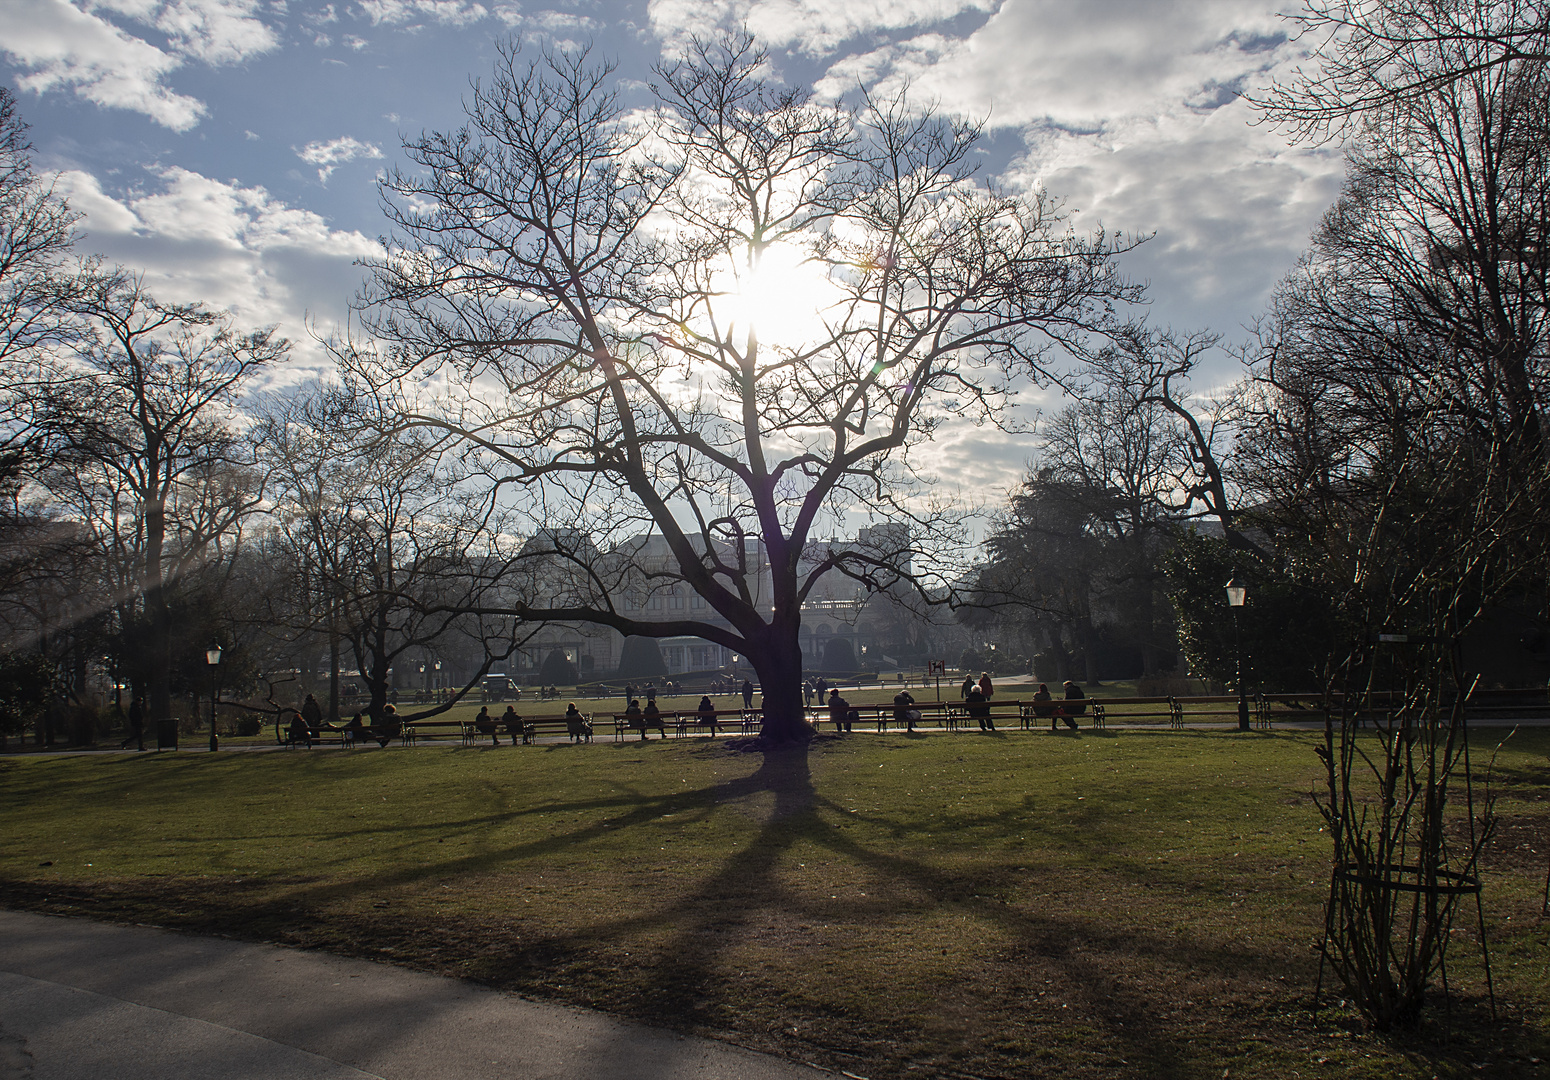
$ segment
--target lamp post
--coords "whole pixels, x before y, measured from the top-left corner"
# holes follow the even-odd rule
[[[221,648],[217,645],[206,651],[206,658],[212,674],[211,727],[209,750],[213,752],[218,751],[219,747],[218,737],[216,729],[216,712],[218,692],[217,676],[222,654]]]
[[[1235,644],[1238,691],[1238,726],[1240,731],[1250,731],[1249,712],[1243,675],[1240,612],[1246,601],[1246,588],[1230,580],[1226,587],[1228,603],[1233,612],[1235,632]]]

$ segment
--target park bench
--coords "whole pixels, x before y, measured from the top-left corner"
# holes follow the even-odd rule
[[[1104,729],[1110,719],[1125,720],[1150,720],[1154,718],[1166,718],[1172,728],[1181,728],[1183,722],[1182,711],[1176,699],[1171,696],[1137,697],[1087,698],[1094,728]]]
[[[633,733],[643,734],[650,730],[657,730],[665,740],[667,734],[666,727],[670,718],[676,718],[677,713],[659,712],[654,722],[642,716],[632,717],[622,713],[610,713],[614,727],[614,740],[619,741],[627,735]]]
[[[1222,695],[1195,695],[1175,698],[1180,710],[1181,723],[1188,720],[1205,719],[1227,720],[1236,723],[1239,698],[1236,694]],[[1251,698],[1250,705],[1251,725],[1268,728],[1270,723],[1268,711],[1255,709]]]
[[[892,724],[893,729],[908,731],[911,723],[906,719],[899,718],[896,706],[890,702],[863,706],[863,716],[869,711],[875,711],[876,728],[879,733],[887,732]],[[918,713],[918,717],[914,721],[914,726],[918,728],[930,724],[941,724],[945,726],[949,702],[918,701],[906,707]]]
[[[354,746],[353,732],[341,728],[309,727],[307,744],[321,744],[331,743],[347,749]],[[293,738],[289,725],[276,724],[276,730],[279,744],[287,748],[294,748],[300,740]]]
[[[1465,705],[1465,715],[1467,719],[1491,720],[1536,719],[1550,718],[1550,700],[1545,686],[1516,689],[1476,689],[1468,698]]]
[[[1024,712],[1025,705],[1031,708],[1031,704],[1020,701],[993,698],[985,704],[989,707],[988,719],[999,730],[1008,730],[1015,724],[1025,727]],[[978,729],[979,719],[969,714],[970,707],[965,701],[945,702],[945,725],[948,731],[957,731],[961,727],[966,730],[970,728]]]
[[[401,744],[407,746],[414,745],[422,738],[433,737],[439,734],[458,735],[465,746],[471,742],[470,735],[473,726],[470,721],[447,719],[424,719],[403,722],[400,733]]]
[[[581,722],[574,724],[563,716],[524,718],[522,740],[524,744],[534,744],[538,738],[549,735],[565,735],[573,741],[591,742],[594,729],[593,718],[590,714],[582,714]]]
[[[1101,709],[1093,708],[1094,698],[1070,699],[1053,696],[1047,701],[1019,701],[1021,714],[1019,718],[1020,726],[1026,730],[1041,728],[1048,723],[1052,726],[1065,725],[1065,717],[1069,718],[1080,726],[1083,720],[1090,718],[1090,726],[1096,729],[1103,727],[1103,714]]]
[[[706,729],[711,736],[735,731],[740,734],[757,733],[760,723],[760,715],[757,710],[737,708],[702,713],[698,711],[683,711],[673,714],[676,718],[675,730],[679,736],[687,735],[695,728]]]

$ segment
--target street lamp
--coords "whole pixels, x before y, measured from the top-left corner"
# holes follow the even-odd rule
[[[221,648],[217,645],[206,651],[206,659],[212,675],[211,725],[210,742],[209,748],[211,752],[218,751],[219,747],[218,737],[216,729],[216,708],[218,693],[217,675],[222,653]]]
[[[1238,690],[1238,725],[1240,731],[1250,731],[1249,712],[1243,675],[1241,636],[1241,621],[1239,613],[1246,601],[1246,588],[1230,580],[1226,587],[1228,603],[1233,612],[1235,632],[1235,644]]]

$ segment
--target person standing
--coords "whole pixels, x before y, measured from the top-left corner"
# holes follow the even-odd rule
[[[129,732],[127,737],[121,744],[121,748],[127,748],[131,742],[136,743],[137,750],[144,751],[144,698],[136,694],[132,700],[128,713]]]
[[[309,693],[306,697],[300,712],[302,717],[313,731],[320,731],[323,725],[323,720],[321,708],[314,695]]]
[[[987,701],[993,697],[994,689],[991,679],[987,671],[982,673],[978,685],[979,690]]]
[[[741,691],[745,709],[752,709],[752,704],[754,691],[754,687],[750,679],[745,678],[742,684]]]
[[[848,734],[851,730],[850,708],[848,702],[840,696],[837,686],[829,691],[828,707],[831,719],[834,723],[837,731],[845,730]]]
[[[970,693],[976,687],[971,673],[966,673],[965,678],[960,688],[960,696],[966,701],[968,700]]]

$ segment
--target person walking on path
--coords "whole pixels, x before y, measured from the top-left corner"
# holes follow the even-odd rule
[[[751,680],[745,678],[741,687],[741,693],[745,709],[752,709],[752,704],[754,691],[754,687]]]
[[[971,692],[975,688],[975,683],[971,673],[966,673],[965,678],[960,688],[960,697],[967,701]]]
[[[994,689],[991,679],[988,672],[983,672],[978,683],[979,690],[987,701],[993,697]]]
[[[128,713],[129,732],[127,737],[121,744],[121,749],[127,748],[131,742],[136,743],[137,750],[144,751],[144,702],[141,696],[135,695],[132,700]]]
[[[843,730],[849,734],[851,730],[850,707],[847,701],[840,696],[837,686],[829,691],[828,707],[830,712],[830,718],[834,722],[837,731]]]

